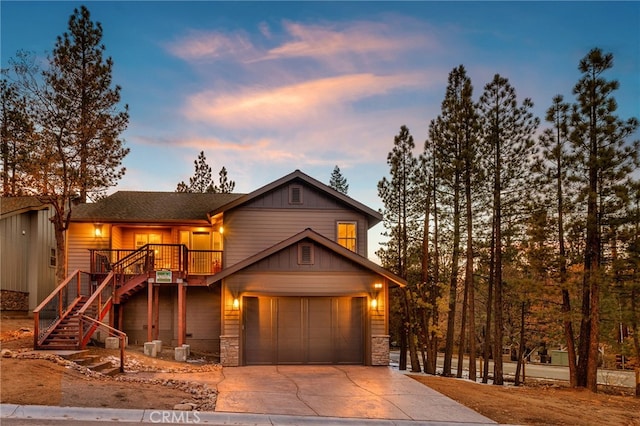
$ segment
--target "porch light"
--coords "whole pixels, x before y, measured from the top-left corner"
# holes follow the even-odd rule
[[[102,236],[102,230],[103,224],[99,223],[95,223],[94,226],[94,236],[98,238]]]
[[[371,309],[377,309],[378,305],[378,301],[377,300],[379,293],[383,286],[382,283],[374,283],[373,287],[374,291],[370,294],[371,298],[371,302],[370,303]]]
[[[372,309],[377,309],[377,299],[375,298],[371,300],[370,304]]]
[[[224,233],[224,229],[223,226],[220,226],[218,230],[219,233],[222,234]]]
[[[239,300],[236,296],[233,300],[233,302],[232,306],[234,310],[240,309],[239,308]]]

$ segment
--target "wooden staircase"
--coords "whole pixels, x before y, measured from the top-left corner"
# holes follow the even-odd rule
[[[78,312],[88,300],[88,296],[81,296],[78,300],[59,322],[55,326],[51,332],[49,333],[41,344],[41,349],[60,350],[73,350],[80,349],[80,319]]]
[[[115,303],[121,303],[125,301],[130,297],[142,289],[146,287],[148,278],[148,276],[145,272],[145,274],[136,275],[127,280],[124,284],[116,289]]]

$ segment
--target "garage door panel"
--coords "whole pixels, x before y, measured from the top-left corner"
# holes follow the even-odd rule
[[[246,359],[251,361],[252,365],[273,364],[274,357],[273,344],[275,339],[272,318],[272,302],[269,298],[245,297],[243,303],[245,320],[245,344],[244,346]]]
[[[244,346],[245,364],[251,365],[264,364],[362,364],[364,359],[364,328],[365,306],[364,298],[341,297],[337,298],[325,297],[245,297],[244,308],[245,335]]]
[[[331,298],[307,298],[308,308],[308,325],[307,354],[308,363],[319,364],[329,364],[333,363],[334,353],[333,348],[332,317],[334,310],[333,302]]]

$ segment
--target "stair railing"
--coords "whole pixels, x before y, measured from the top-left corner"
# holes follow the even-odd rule
[[[82,296],[89,296],[91,293],[91,280],[90,274],[79,270],[75,270],[46,298],[34,309],[34,348],[38,348],[48,333],[59,323],[75,304],[77,304]]]
[[[125,333],[86,315],[80,315],[80,328],[83,329],[83,322],[87,322],[91,324],[90,327],[91,328],[103,327],[107,329],[110,335],[113,334],[117,335],[119,337],[120,345],[119,343],[120,351],[120,372],[124,374],[124,350],[126,343],[126,337],[127,337]]]
[[[81,318],[86,316],[94,319],[99,322],[103,319],[110,310],[112,305],[113,297],[115,290],[115,274],[112,270],[105,278],[99,286],[94,290],[89,298],[78,312],[78,316]],[[93,325],[85,330],[81,321],[79,327],[79,337],[80,347],[84,348],[95,331],[97,326]]]

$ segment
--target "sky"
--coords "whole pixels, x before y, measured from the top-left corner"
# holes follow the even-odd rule
[[[530,97],[544,129],[544,114],[556,93],[573,102],[572,89],[580,77],[578,63],[594,46],[614,55],[614,67],[606,77],[619,80],[620,88],[615,94],[620,118],[640,117],[640,2],[486,2],[386,1],[280,2],[154,1],[18,2],[0,1],[1,36],[0,56],[3,69],[20,48],[44,57],[53,50],[57,36],[65,32],[73,9],[85,3],[94,21],[102,23],[106,55],[113,59],[113,82],[121,86],[122,101],[129,106],[130,122],[122,137],[131,151],[124,161],[127,173],[114,190],[174,191],[178,183],[193,176],[196,156],[203,150],[215,178],[223,165],[236,183],[235,192],[248,193],[297,169],[327,184],[336,164],[349,184],[348,195],[377,210],[383,206],[377,195],[377,182],[389,173],[386,158],[402,125],[406,125],[413,136],[417,153],[422,152],[430,121],[439,114],[450,70],[462,63],[472,81],[476,101],[496,73],[509,79],[520,101]],[[375,253],[381,224],[371,230],[369,254]]]

